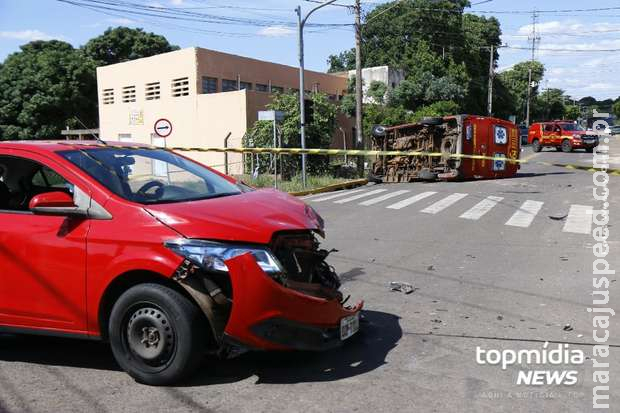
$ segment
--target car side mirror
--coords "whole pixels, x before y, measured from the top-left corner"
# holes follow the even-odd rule
[[[41,215],[74,216],[88,216],[87,212],[76,206],[72,196],[64,192],[57,191],[39,194],[33,197],[29,204],[29,208],[33,213]]]

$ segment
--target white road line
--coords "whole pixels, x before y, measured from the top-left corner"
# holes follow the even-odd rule
[[[527,199],[512,217],[507,221],[505,225],[510,226],[526,228],[530,226],[534,219],[541,209],[544,203],[544,202],[528,200]]]
[[[563,229],[563,232],[582,234],[590,234],[592,225],[592,213],[593,207],[581,205],[571,205],[567,219]]]
[[[500,202],[505,198],[502,197],[490,196],[485,199],[461,215],[460,218],[471,220],[478,220],[496,206]]]
[[[459,193],[455,193],[437,202],[422,210],[421,212],[431,214],[436,214],[440,212],[454,204],[469,195],[467,194]]]
[[[364,189],[359,189],[357,190],[345,191],[313,199],[310,199],[310,201],[315,202],[320,202],[338,198],[352,194],[367,191]]]
[[[424,192],[394,204],[388,206],[385,208],[398,210],[406,207],[415,203],[431,196],[437,193],[438,192]]]
[[[376,204],[395,197],[411,192],[408,190],[401,190],[395,192],[389,193],[376,198],[371,199],[360,203],[359,205],[367,206]]]
[[[334,203],[341,204],[352,202],[359,199],[377,194],[382,193],[387,191],[387,189],[379,189],[368,192],[367,192],[343,199],[334,202]]]

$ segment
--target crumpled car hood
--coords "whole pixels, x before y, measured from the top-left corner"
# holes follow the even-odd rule
[[[266,244],[270,242],[273,234],[278,231],[291,230],[310,230],[323,231],[323,220],[314,210],[295,197],[275,190],[266,189],[248,192],[237,195],[191,202],[150,205],[144,208],[152,215],[187,238],[206,239],[229,241],[238,241],[261,244]]]

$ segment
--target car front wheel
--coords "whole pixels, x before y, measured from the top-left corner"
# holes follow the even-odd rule
[[[174,290],[158,284],[149,284],[134,286],[122,294],[113,307],[109,324],[109,337],[113,353],[120,366],[130,375],[139,382],[151,385],[168,385],[176,383],[190,375],[199,364],[207,348],[207,328],[206,321],[199,308],[186,297]]]
[[[567,139],[566,139],[562,141],[561,150],[566,153],[572,152],[572,147],[570,141]]]
[[[539,152],[543,149],[542,148],[540,144],[540,142],[538,139],[534,139],[532,142],[532,150],[535,152]]]

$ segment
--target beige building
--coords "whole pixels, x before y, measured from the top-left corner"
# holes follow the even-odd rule
[[[99,104],[100,137],[104,140],[154,144],[158,146],[177,147],[222,147],[226,136],[231,132],[228,147],[239,147],[243,136],[258,118],[258,111],[263,110],[270,101],[271,93],[297,91],[299,86],[299,72],[296,68],[199,48],[188,48],[177,51],[98,68],[97,73]],[[336,103],[346,91],[348,77],[308,71],[305,77],[305,91],[319,91],[327,94]],[[341,116],[339,120],[340,125],[334,138],[333,147],[343,148],[345,139],[349,148],[353,133],[351,120]],[[191,152],[189,156],[223,171],[224,154]],[[229,154],[230,174],[242,173],[241,154]]]

